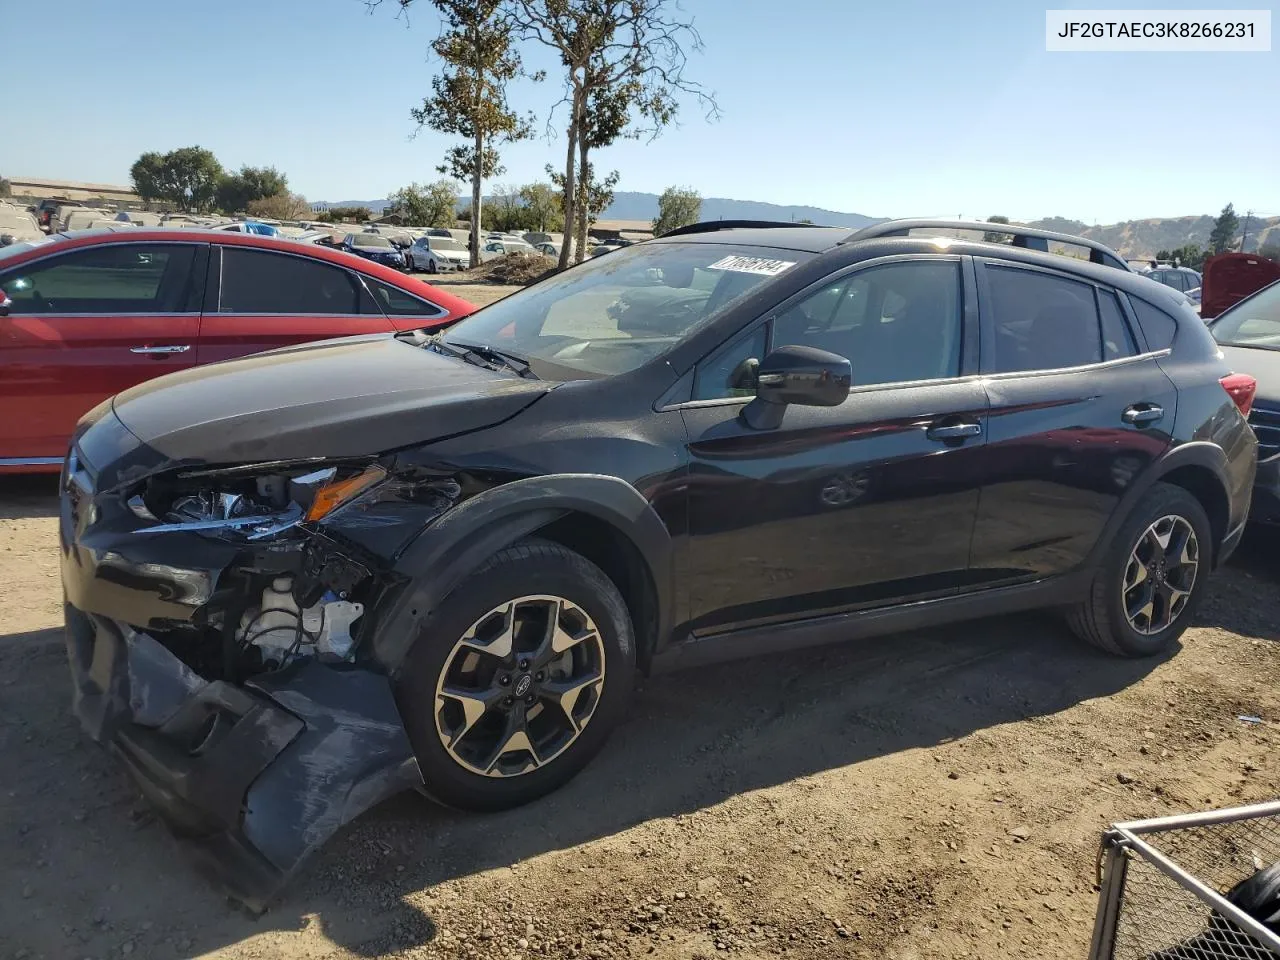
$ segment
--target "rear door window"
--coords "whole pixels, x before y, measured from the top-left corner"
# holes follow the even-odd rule
[[[1112,360],[1135,355],[1137,351],[1135,341],[1114,292],[1098,289],[1098,302],[1101,324],[1103,355],[1103,360]]]
[[[301,256],[229,246],[222,248],[221,282],[218,309],[220,313],[283,315],[358,315],[357,285],[353,276],[342,268]]]
[[[1132,295],[1130,301],[1150,350],[1157,351],[1171,347],[1177,328],[1177,321],[1165,312]]]
[[[185,308],[196,247],[190,244],[109,244],[73,251],[16,268],[0,277],[0,286],[11,301],[10,314],[150,314],[179,312]]]
[[[366,275],[364,279],[377,305],[377,311],[389,316],[400,316],[434,318],[444,316],[447,311],[433,303]]]
[[[1101,326],[1092,285],[1053,274],[1010,267],[988,265],[985,269],[989,299],[982,309],[990,314],[994,340],[994,372],[1005,373],[1067,368],[1097,363],[1103,358]]]

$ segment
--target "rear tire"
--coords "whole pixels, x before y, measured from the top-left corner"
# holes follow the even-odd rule
[[[626,712],[635,682],[636,652],[630,613],[614,583],[588,559],[553,542],[530,539],[498,552],[417,624],[417,635],[396,682],[396,698],[430,798],[460,809],[491,811],[522,805],[564,785],[588,763]]]
[[[1092,581],[1088,596],[1068,612],[1067,623],[1077,636],[1110,653],[1127,657],[1146,657],[1162,653],[1180,637],[1190,623],[1204,591],[1213,560],[1212,529],[1202,504],[1184,488],[1158,482],[1119,528]]]

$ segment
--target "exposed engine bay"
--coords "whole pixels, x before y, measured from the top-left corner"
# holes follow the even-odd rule
[[[327,549],[331,542],[310,526],[385,481],[386,471],[380,464],[291,468],[268,474],[262,467],[190,472],[153,478],[126,500],[135,517],[151,523],[135,532],[148,538],[186,532],[244,546],[236,561],[224,571],[216,593],[189,623],[173,625],[171,630],[151,630],[154,636],[201,676],[236,681],[310,658],[329,664],[353,661],[365,604],[356,596],[371,586],[369,566],[350,559],[351,550]]]

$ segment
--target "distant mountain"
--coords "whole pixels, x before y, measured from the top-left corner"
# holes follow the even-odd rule
[[[336,207],[368,207],[372,212],[381,213],[390,203],[386,198],[374,200],[357,200],[323,201],[312,202],[311,206],[313,210],[324,209]]]
[[[812,206],[792,205],[781,205],[763,202],[720,198],[706,198],[702,201],[701,220],[736,219],[783,221],[809,220],[817,224],[858,228],[881,222],[886,218],[875,218],[856,213],[842,213]],[[658,194],[620,191],[615,193],[613,202],[602,215],[601,220],[652,220],[658,216]]]
[[[702,201],[701,215],[703,220],[736,219],[787,221],[810,220],[816,224],[857,228],[880,222],[885,218],[875,218],[855,213],[841,213],[816,207],[796,205],[790,206],[761,202],[708,197]],[[651,221],[658,215],[658,194],[622,191],[615,193],[613,202],[600,217],[605,220]],[[313,208],[348,206],[364,206],[375,212],[382,212],[388,205],[386,198],[374,200],[348,200],[313,203]],[[468,198],[462,197],[460,203],[468,203]]]
[[[1086,237],[1103,243],[1125,256],[1132,258],[1149,257],[1162,250],[1173,250],[1192,242],[1206,249],[1216,220],[1212,215],[1171,218],[1155,218],[1126,221],[1110,225],[1090,226],[1082,222],[1060,217],[1052,217],[1030,222],[1029,226]],[[1257,251],[1261,245],[1280,243],[1280,217],[1263,218],[1249,217],[1248,226],[1249,235],[1245,243],[1248,252]],[[1238,242],[1242,236],[1245,223],[1241,215],[1241,226],[1236,236]]]

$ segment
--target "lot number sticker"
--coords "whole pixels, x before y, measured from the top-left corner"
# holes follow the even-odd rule
[[[768,276],[776,276],[790,267],[795,265],[795,261],[789,261],[738,256],[728,256],[708,266],[709,270],[720,270]]]

